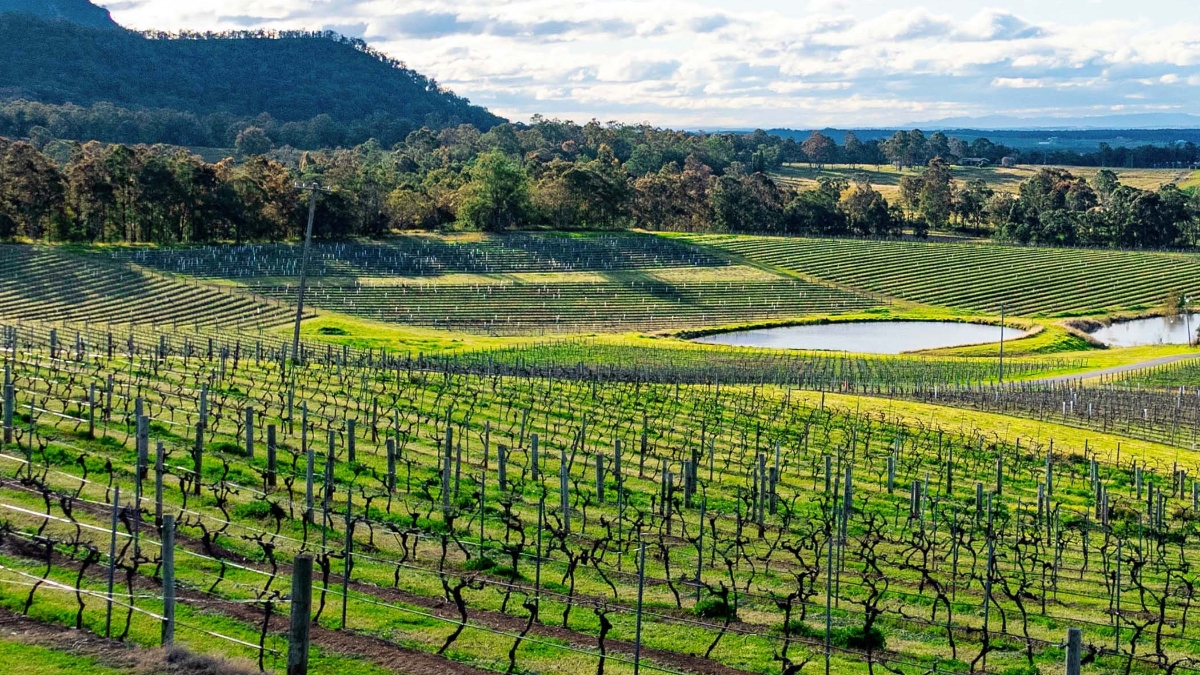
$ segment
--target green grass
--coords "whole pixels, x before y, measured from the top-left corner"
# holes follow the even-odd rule
[[[1122,384],[1139,387],[1176,389],[1180,387],[1193,388],[1200,388],[1200,352],[1195,360],[1181,362],[1169,365],[1132,373],[1119,379]]]
[[[1200,171],[1193,171],[1182,180],[1178,182],[1178,186],[1182,189],[1196,188],[1200,187]]]
[[[11,674],[30,675],[119,675],[122,670],[104,665],[93,657],[73,654],[62,650],[22,643],[4,635],[0,635],[0,663],[8,664],[6,671]]]

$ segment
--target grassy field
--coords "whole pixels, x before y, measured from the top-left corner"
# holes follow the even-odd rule
[[[851,181],[860,176],[864,176],[891,202],[899,197],[899,181],[902,175],[916,175],[920,169],[909,169],[902,172],[891,166],[876,167],[872,165],[852,167],[848,165],[827,165],[822,171],[799,163],[784,167],[773,176],[781,183],[799,189],[815,188],[820,177],[838,178]],[[1020,184],[1036,174],[1042,167],[1026,165],[1009,168],[999,167],[974,168],[956,166],[951,170],[956,180],[963,181],[981,179],[998,192],[1017,192]],[[1155,190],[1168,183],[1178,183],[1182,188],[1193,184],[1200,180],[1194,172],[1169,169],[1117,169],[1117,173],[1123,183],[1140,189]],[[1073,174],[1091,180],[1100,169],[1082,167],[1061,167]]]
[[[1182,180],[1178,182],[1179,188],[1184,189],[1195,188],[1200,187],[1200,171],[1193,171]]]

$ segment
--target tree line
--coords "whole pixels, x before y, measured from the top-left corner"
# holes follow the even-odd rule
[[[592,122],[585,125],[536,118],[529,124],[501,124],[484,133],[469,124],[441,130],[418,129],[390,150],[373,140],[350,149],[305,151],[256,147],[244,136],[241,155],[212,163],[177,147],[55,141],[38,147],[36,141],[0,140],[0,237],[59,241],[173,244],[288,240],[300,236],[306,213],[305,196],[293,187],[296,181],[316,181],[333,191],[319,200],[316,233],[319,237],[381,236],[393,231],[459,229],[498,231],[521,228],[598,229],[642,228],[656,230],[840,236],[894,236],[908,232],[921,237],[931,230],[959,229],[1024,243],[1129,247],[1179,247],[1196,245],[1200,196],[1171,185],[1152,192],[1120,184],[1117,174],[1106,170],[1089,182],[1062,169],[1045,169],[1021,185],[1017,194],[997,192],[982,180],[958,181],[942,156],[926,157],[912,138],[889,151],[904,154],[902,164],[925,162],[923,167],[903,172],[897,198],[889,202],[864,173],[850,178],[822,177],[812,188],[796,189],[773,179],[770,173],[814,150],[810,141],[800,144],[762,132],[705,134]]]

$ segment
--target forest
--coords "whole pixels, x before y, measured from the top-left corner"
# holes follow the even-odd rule
[[[316,234],[323,238],[372,237],[403,230],[620,229],[880,237],[957,230],[1028,244],[1133,248],[1184,248],[1197,245],[1200,194],[1168,185],[1154,192],[1121,184],[1117,173],[1103,170],[1090,182],[1061,168],[1046,168],[1022,184],[1016,194],[995,190],[982,180],[958,181],[950,170],[956,139],[907,131],[863,149],[903,168],[898,199],[891,204],[863,175],[850,180],[823,178],[815,188],[796,190],[777,183],[769,173],[788,161],[829,162],[846,149],[817,133],[800,145],[760,131],[749,134],[702,134],[592,122],[586,125],[537,118],[529,125],[501,124],[484,133],[469,124],[437,131],[419,128],[390,150],[371,140],[352,149],[310,151],[273,148],[260,129],[247,129],[238,137],[238,155],[212,164],[179,147],[68,142],[55,140],[0,141],[0,236],[11,239],[176,244],[288,240],[301,236],[307,198],[295,188],[296,181],[316,181],[332,191],[319,200]]]
[[[468,123],[485,130],[503,120],[447,90],[437,83],[360,41],[329,32],[248,31],[217,33],[147,33],[91,27],[11,12],[0,23],[0,100],[6,100],[2,135],[27,136],[31,126],[46,126],[63,139],[230,147],[240,129],[252,125],[274,132],[279,143],[307,147],[353,146],[373,137],[390,146],[420,127],[440,128]]]

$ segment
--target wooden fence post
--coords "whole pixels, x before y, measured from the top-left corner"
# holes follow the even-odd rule
[[[539,479],[540,466],[539,465],[539,436],[535,432],[531,437],[530,463],[531,479],[535,481]]]
[[[88,394],[88,439],[95,438],[95,413],[96,405],[95,382],[89,383]]]
[[[633,671],[635,675],[639,675],[640,671],[641,645],[642,641],[642,630],[643,608],[645,577],[645,564],[646,544],[642,539],[639,543],[638,566],[638,589],[636,613],[635,646]]]
[[[4,397],[3,402],[4,408],[3,413],[4,435],[4,444],[10,444],[13,442],[14,430],[14,421],[15,391],[11,376],[11,368],[7,363],[5,367]]]
[[[604,500],[604,457],[600,454],[595,454],[595,461],[596,495],[598,504],[603,504]]]
[[[245,454],[248,459],[253,460],[254,456],[254,418],[255,410],[253,406],[247,406],[245,410]]]
[[[164,525],[163,500],[165,461],[165,449],[163,441],[158,441],[156,445],[155,476],[155,525],[161,529]]]
[[[508,447],[502,444],[498,444],[497,451],[498,475],[498,484],[501,491],[507,490],[507,478],[506,474],[507,468],[507,455]]]
[[[111,630],[115,577],[117,531],[120,507],[120,486],[115,486],[111,510],[109,561],[107,573],[107,586],[105,632],[105,638],[111,637]]]
[[[567,456],[565,448],[561,450],[560,469],[559,473],[560,481],[560,506],[563,522],[563,527],[565,532],[570,532],[570,505],[568,475],[569,466],[567,460]]]
[[[204,427],[204,423],[197,423],[195,431],[196,431],[195,444],[193,449],[194,475],[194,495],[201,495],[202,470],[203,466]]]
[[[287,675],[307,675],[310,635],[313,558],[308,554],[302,554],[295,557],[293,565]]]
[[[344,631],[347,627],[348,595],[350,578],[352,573],[353,557],[353,540],[354,522],[352,512],[353,493],[348,487],[345,524],[346,530],[343,555],[343,573],[341,627]]]
[[[390,494],[394,494],[396,486],[396,441],[390,438],[386,440],[387,468],[387,489]]]
[[[266,482],[269,487],[275,487],[277,483],[277,432],[275,424],[268,424],[267,429],[267,467]]]
[[[1080,675],[1081,671],[1082,643],[1082,631],[1078,628],[1069,628],[1068,633],[1066,647],[1066,675]]]
[[[443,452],[441,472],[442,508],[444,517],[448,517],[450,512],[451,504],[451,467],[453,451],[453,434],[452,427],[447,424],[444,448]]]
[[[174,643],[175,621],[175,569],[174,554],[175,516],[170,514],[163,516],[161,541],[162,545],[162,573],[163,613],[161,643],[164,648]]]

